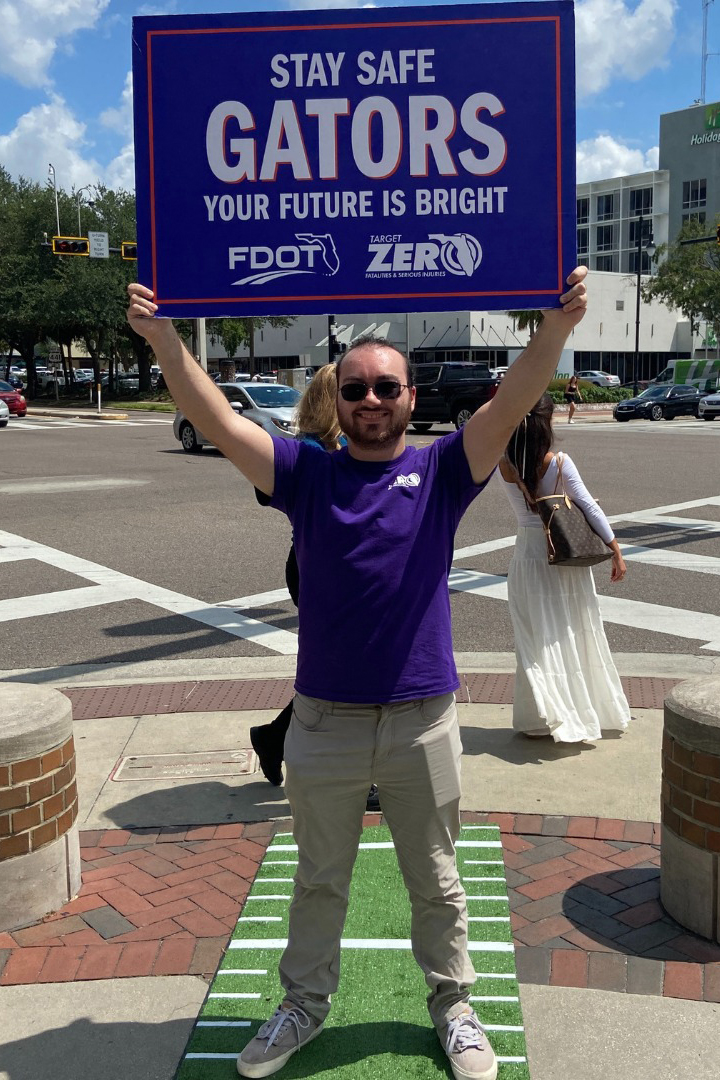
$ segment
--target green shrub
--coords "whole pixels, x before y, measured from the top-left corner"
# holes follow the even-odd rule
[[[632,397],[632,390],[628,388],[606,388],[581,380],[579,386],[582,402],[591,404],[614,403]],[[548,392],[556,404],[565,404],[565,387],[568,381],[564,379],[553,379],[549,385]]]

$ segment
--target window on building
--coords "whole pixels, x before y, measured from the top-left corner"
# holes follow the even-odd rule
[[[610,193],[597,196],[597,221],[606,221],[615,218],[615,200],[614,193]]]
[[[646,251],[641,251],[641,274],[649,275],[651,272],[651,261]],[[629,253],[628,264],[628,271],[631,273],[637,273],[637,251],[632,251]]]
[[[646,241],[652,236],[652,220],[643,219],[642,224],[639,220],[629,221],[629,245],[636,248],[639,237],[642,243]]]
[[[618,257],[617,253],[608,255],[597,255],[595,258],[596,263],[595,270],[602,271],[618,272]]]
[[[616,311],[620,311],[624,310],[624,300],[616,300]]]
[[[706,220],[706,211],[694,211],[696,212],[684,213],[682,216],[682,220],[683,224],[690,221],[696,222],[700,224],[705,224]]]
[[[585,197],[576,199],[576,208],[577,224],[579,225],[589,223],[589,197]]]
[[[690,210],[702,207],[706,205],[706,179],[683,181],[683,210]]]
[[[614,243],[614,229],[612,225],[602,225],[596,227],[596,250],[600,252],[612,251],[616,245]]]
[[[645,216],[652,213],[653,203],[653,191],[652,187],[637,189],[631,189],[630,194],[630,216]]]
[[[589,232],[588,228],[577,228],[577,252],[581,255],[587,254],[589,250]]]

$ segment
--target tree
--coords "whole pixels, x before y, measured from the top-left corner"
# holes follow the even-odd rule
[[[642,295],[646,303],[656,298],[679,310],[692,322],[703,320],[711,326],[717,339],[720,332],[720,247],[715,242],[714,227],[694,221],[685,223],[676,241],[659,247],[654,258],[657,268],[656,273],[642,286]],[[697,239],[708,236],[709,232],[713,233],[712,240],[704,243],[682,244],[683,240]],[[660,261],[663,255],[668,256],[664,261]]]
[[[543,320],[543,312],[539,310],[523,310],[521,311],[508,311],[508,315],[516,321],[517,329],[520,331],[528,330],[531,340]]]
[[[239,348],[248,345],[250,374],[255,375],[255,353],[254,344],[256,331],[265,325],[283,328],[291,325],[293,321],[291,317],[280,316],[278,317],[247,317],[214,319],[208,320],[207,328],[211,341],[215,344],[219,341],[222,345],[229,360],[234,359]]]

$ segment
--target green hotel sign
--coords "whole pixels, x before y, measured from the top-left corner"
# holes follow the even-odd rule
[[[720,103],[710,104],[705,106],[705,130],[707,131],[720,130]]]

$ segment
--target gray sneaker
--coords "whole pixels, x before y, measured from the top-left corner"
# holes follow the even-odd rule
[[[497,1063],[495,1055],[483,1028],[474,1011],[469,1007],[466,1011],[451,1020],[441,1035],[441,1041],[444,1035],[445,1048],[456,1080],[497,1080]]]
[[[237,1071],[241,1076],[256,1078],[269,1076],[282,1069],[293,1054],[322,1031],[324,1025],[317,1022],[298,1006],[289,1001],[284,1001],[271,1018],[261,1026],[256,1035],[246,1046],[237,1059]]]

